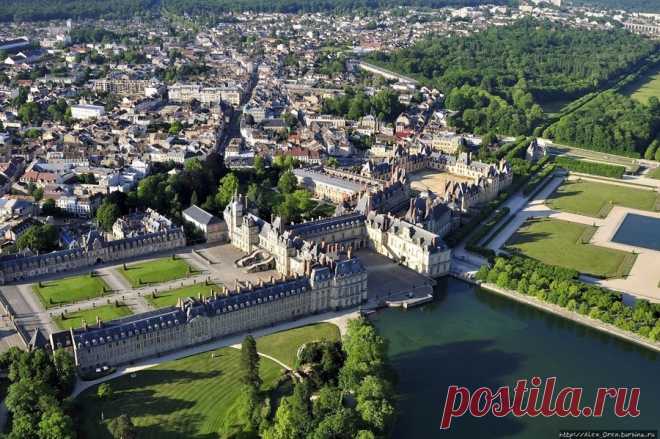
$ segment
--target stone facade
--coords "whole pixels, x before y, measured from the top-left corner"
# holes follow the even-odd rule
[[[0,284],[11,282],[22,281],[39,276],[65,272],[93,266],[97,264],[148,255],[153,253],[176,249],[185,246],[186,242],[183,230],[178,227],[173,227],[167,230],[155,233],[148,233],[119,240],[107,241],[99,234],[93,231],[84,236],[80,243],[76,243],[72,248],[44,254],[36,255],[29,252],[0,258]]]
[[[200,300],[188,299],[180,302],[177,306],[133,316],[105,324],[99,320],[93,328],[84,324],[83,328],[51,334],[51,345],[54,349],[63,348],[73,353],[77,366],[83,370],[91,370],[103,366],[114,366],[207,342],[214,339],[236,333],[248,331],[316,313],[356,306],[366,300],[367,284],[367,273],[358,258],[348,258],[312,268],[307,264],[307,273],[253,285],[239,287],[233,291],[224,290],[210,298]]]

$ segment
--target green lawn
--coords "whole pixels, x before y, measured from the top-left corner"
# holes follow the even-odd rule
[[[506,249],[513,252],[518,252],[547,264],[574,269],[582,273],[600,277],[621,277],[627,275],[632,267],[635,256],[630,253],[584,243],[588,241],[595,231],[594,227],[586,225],[553,219],[544,218],[528,220],[506,243]]]
[[[321,340],[336,341],[340,340],[340,334],[337,326],[330,323],[319,323],[276,333],[262,337],[257,340],[257,348],[260,353],[263,353],[274,357],[291,367],[295,367],[297,356],[297,351],[300,346],[308,342]]]
[[[240,390],[239,375],[240,351],[232,347],[214,351],[215,358],[208,352],[169,362],[136,373],[134,378],[129,375],[108,381],[114,391],[110,401],[100,401],[96,396],[97,386],[86,390],[76,400],[81,422],[80,430],[87,438],[112,439],[106,427],[100,420],[102,412],[105,422],[124,413],[129,414],[137,427],[139,438],[178,438],[211,439],[231,437],[238,431],[232,424],[237,416],[237,400]],[[258,351],[273,356],[286,364],[294,365],[298,347],[305,343],[323,339],[339,340],[339,329],[330,323],[320,323],[277,333],[257,339]],[[263,356],[259,364],[264,389],[272,389],[282,371],[280,366]]]
[[[47,309],[58,305],[80,301],[102,296],[105,288],[108,292],[110,289],[100,276],[96,276],[92,277],[88,274],[84,275],[63,278],[51,281],[43,281],[32,286],[33,289]]]
[[[156,260],[131,264],[126,266],[127,269],[119,268],[119,272],[127,279],[134,288],[136,288],[150,284],[156,284],[187,277],[192,273],[188,272],[191,268],[184,260],[180,259],[163,258]]]
[[[627,95],[636,100],[644,104],[646,104],[651,96],[654,96],[660,98],[660,69],[655,69],[643,76],[633,83],[625,87],[622,91],[622,93]]]
[[[112,320],[131,315],[132,313],[130,309],[127,305],[123,305],[117,306],[113,304],[100,306],[92,309],[83,310],[73,313],[68,313],[64,320],[60,316],[54,319],[58,327],[62,329],[78,328],[82,326],[82,319],[86,320],[87,324],[92,325],[96,324],[96,316],[100,317],[102,321],[106,322]]]
[[[203,282],[169,291],[158,292],[155,298],[149,295],[145,298],[150,304],[156,308],[162,308],[171,306],[175,306],[179,298],[183,298],[192,297],[197,298],[201,292],[203,297],[207,297],[212,295],[212,291],[219,292],[221,287],[216,284],[207,285]]]
[[[650,171],[647,175],[647,177],[660,180],[660,167],[659,167],[654,170]]]
[[[658,198],[658,193],[654,191],[588,181],[567,181],[558,188],[548,199],[547,203],[552,209],[590,216],[603,218],[607,216],[612,207],[616,205],[644,210],[655,211]]]
[[[80,429],[87,438],[112,439],[106,427],[100,420],[102,412],[105,422],[122,414],[128,414],[138,429],[138,437],[142,439],[183,438],[212,439],[231,436],[237,430],[231,426],[237,416],[237,399],[240,389],[239,377],[240,351],[233,348],[225,348],[215,351],[215,358],[208,352],[169,362],[136,373],[134,379],[129,375],[109,381],[114,393],[110,401],[100,401],[96,396],[96,386],[85,391],[76,399],[81,422]],[[271,388],[281,373],[281,366],[263,357],[260,362],[260,373],[266,390]]]

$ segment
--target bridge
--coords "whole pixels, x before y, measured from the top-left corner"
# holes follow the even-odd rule
[[[387,79],[392,79],[400,81],[398,82],[408,83],[414,85],[419,85],[418,81],[410,77],[396,73],[392,71],[383,68],[363,61],[358,62],[358,67],[364,70],[381,76]]]

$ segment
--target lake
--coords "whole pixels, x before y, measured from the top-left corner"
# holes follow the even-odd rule
[[[390,360],[398,375],[398,401],[399,415],[394,434],[394,438],[527,438],[531,439],[556,438],[560,429],[657,429],[660,425],[660,355],[578,324],[479,289],[467,283],[453,279],[445,279],[436,287],[437,299],[432,303],[413,310],[388,309],[370,316],[379,331],[389,342]],[[512,416],[498,418],[488,415],[482,418],[463,417],[454,419],[450,430],[440,431],[439,426],[448,386],[455,384],[472,389],[486,385],[494,390],[503,385],[514,386],[517,379],[529,379],[534,376],[557,377],[557,389],[566,386],[584,387],[583,401],[592,404],[597,387],[641,387],[639,418],[616,418],[608,402],[603,418],[516,418]]]

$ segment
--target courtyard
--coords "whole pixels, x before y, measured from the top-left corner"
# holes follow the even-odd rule
[[[421,172],[417,172],[409,175],[408,177],[411,182],[411,188],[418,191],[425,191],[430,190],[436,193],[444,193],[444,188],[448,182],[452,181],[455,182],[465,182],[470,183],[475,182],[473,178],[464,177],[445,172],[441,172],[434,170],[428,170]]]
[[[50,308],[61,305],[99,297],[111,290],[101,276],[86,274],[84,275],[67,277],[48,281],[41,281],[31,286],[33,290],[39,298],[45,308]]]

